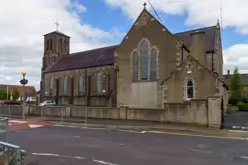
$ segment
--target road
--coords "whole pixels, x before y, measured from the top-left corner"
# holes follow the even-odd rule
[[[230,129],[239,129],[248,130],[248,112],[234,112],[230,114],[225,117],[225,119],[224,124],[225,128]]]
[[[247,165],[248,159],[248,142],[244,141],[221,139],[195,137],[171,135],[149,134],[129,132],[104,130],[67,128],[65,127],[56,127],[48,126],[39,128],[9,132],[9,138],[10,142],[25,148],[28,152],[28,155],[26,159],[29,165],[80,165],[163,165],[210,165],[208,164],[217,165]]]

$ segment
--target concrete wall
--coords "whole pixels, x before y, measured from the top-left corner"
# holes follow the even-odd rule
[[[144,121],[153,121],[163,123],[170,123],[191,124],[207,126],[219,128],[221,123],[221,115],[220,104],[221,100],[220,97],[212,97],[205,100],[194,100],[189,102],[181,103],[169,104],[165,104],[165,108],[158,108],[154,109],[146,108],[132,108],[125,106],[119,108],[103,107],[97,107],[75,106],[54,106],[50,107],[28,106],[6,106],[2,106],[0,112],[6,111],[4,112],[8,114],[8,108],[10,108],[11,114],[14,110],[20,115],[22,114],[22,110],[17,110],[23,108],[25,115],[30,115],[54,117],[84,117],[87,115],[88,118],[101,119],[129,120]],[[7,108],[6,110],[3,108]]]
[[[189,103],[179,104],[166,104],[164,108],[158,108],[154,109],[146,108],[147,109],[141,108],[130,108],[126,106],[118,108],[105,108],[87,107],[87,117],[91,118],[104,119],[113,119],[128,120],[151,121],[163,122],[180,123],[195,124],[208,126],[208,114],[207,103],[206,99],[201,101],[193,101]],[[76,106],[72,106],[74,107],[70,107],[72,117],[85,117],[86,113],[86,107]]]

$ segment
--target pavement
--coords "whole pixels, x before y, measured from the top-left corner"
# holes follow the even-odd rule
[[[85,165],[172,165],[183,165],[207,165],[211,164],[226,165],[245,165],[248,161],[248,145],[247,141],[241,140],[236,140],[188,136],[181,136],[174,134],[162,134],[124,130],[122,131],[92,128],[75,128],[51,126],[47,126],[39,128],[9,132],[8,138],[11,143],[18,145],[27,150],[28,154],[25,159],[26,165],[72,165],[76,164]]]

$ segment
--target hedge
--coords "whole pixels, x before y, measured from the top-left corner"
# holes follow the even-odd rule
[[[247,103],[239,102],[237,106],[238,106],[239,111],[248,111],[248,104]]]

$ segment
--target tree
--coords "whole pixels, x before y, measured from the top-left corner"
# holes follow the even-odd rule
[[[237,103],[239,101],[243,98],[242,97],[243,86],[241,82],[241,77],[238,71],[237,65],[234,70],[233,74],[231,78],[230,85],[230,91],[231,89],[230,93],[231,93],[230,99]]]
[[[20,97],[20,93],[17,88],[15,88],[12,95],[14,101],[18,101],[16,100]]]
[[[0,90],[0,100],[5,100],[10,99],[10,93],[8,93],[8,98],[7,95],[7,91],[5,90]]]

